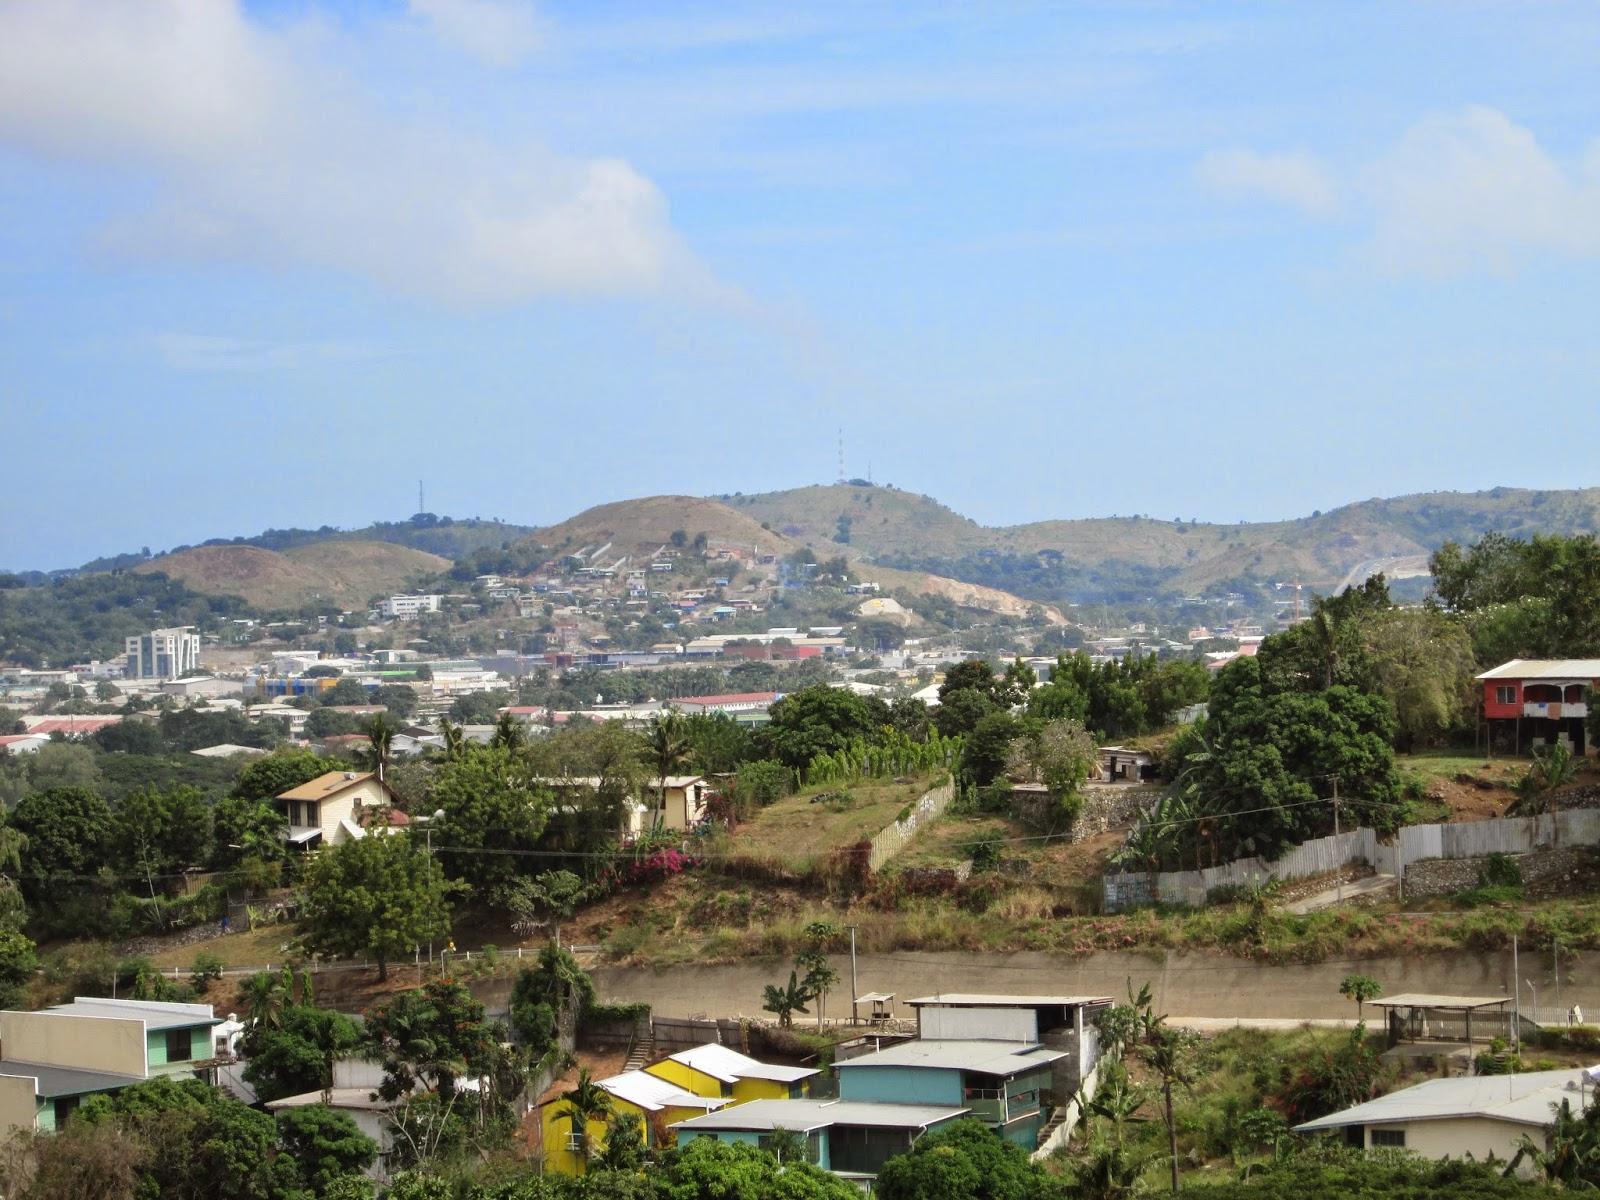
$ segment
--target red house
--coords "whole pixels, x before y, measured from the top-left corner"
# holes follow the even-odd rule
[[[1600,684],[1600,659],[1568,660],[1513,660],[1476,677],[1483,683],[1483,714],[1492,737],[1498,722],[1514,722],[1516,750],[1520,753],[1524,741],[1551,744],[1564,738],[1577,755],[1585,753],[1585,727],[1591,690]]]

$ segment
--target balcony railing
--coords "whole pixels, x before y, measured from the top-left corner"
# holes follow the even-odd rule
[[[1587,702],[1566,702],[1562,701],[1532,702],[1524,701],[1522,714],[1526,717],[1544,719],[1561,719],[1565,718],[1582,719],[1587,718]]]

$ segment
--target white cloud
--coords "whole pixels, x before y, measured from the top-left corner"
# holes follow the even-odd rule
[[[1392,148],[1340,180],[1308,154],[1268,155],[1245,149],[1215,151],[1204,156],[1196,167],[1196,179],[1222,195],[1274,197],[1313,217],[1329,217],[1342,209],[1354,214],[1369,231],[1359,253],[1380,270],[1398,274],[1456,275],[1481,270],[1507,274],[1537,256],[1585,258],[1600,256],[1600,140],[1591,143],[1586,152],[1567,162],[1542,146],[1533,132],[1492,107],[1469,106],[1458,111],[1429,115],[1412,126]]]
[[[1540,145],[1535,135],[1495,109],[1474,105],[1455,113],[1431,115],[1413,126],[1390,152],[1363,171],[1363,187],[1374,212],[1374,232],[1368,250],[1385,270],[1449,275],[1480,268],[1505,273],[1534,255],[1600,256],[1600,142],[1592,144],[1585,158],[1565,165]]]
[[[429,23],[440,36],[491,65],[508,66],[516,64],[545,43],[544,25],[532,3],[522,0],[410,0],[410,13]]]
[[[396,117],[363,98],[335,65],[325,37],[252,23],[234,0],[53,0],[44,4],[0,1],[0,140],[53,158],[123,169],[156,182],[156,201],[147,210],[121,213],[101,234],[102,247],[133,257],[180,255],[343,270],[402,293],[465,303],[506,303],[544,294],[722,294],[673,230],[660,189],[624,161],[562,157],[539,145],[506,146]]]
[[[1202,158],[1196,169],[1196,176],[1201,184],[1220,194],[1236,197],[1260,197],[1288,204],[1312,217],[1332,216],[1339,208],[1338,192],[1328,172],[1317,158],[1305,152],[1262,154],[1247,148],[1211,151]]]

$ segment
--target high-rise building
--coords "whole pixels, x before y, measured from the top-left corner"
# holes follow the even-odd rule
[[[146,635],[126,638],[126,678],[173,680],[199,668],[201,638],[192,626],[152,630]]]

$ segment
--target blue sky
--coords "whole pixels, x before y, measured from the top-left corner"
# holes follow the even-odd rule
[[[432,510],[540,524],[624,495],[764,490],[833,479],[841,425],[849,472],[931,494],[987,524],[1117,513],[1239,521],[1296,515],[1371,496],[1440,488],[1592,486],[1600,357],[1600,7],[1593,3],[1063,4],[521,4],[510,0],[0,1],[0,401],[6,505],[0,563],[35,568],[285,525],[356,524],[410,514],[420,476]]]

